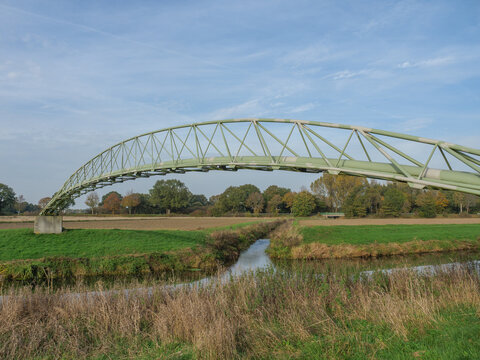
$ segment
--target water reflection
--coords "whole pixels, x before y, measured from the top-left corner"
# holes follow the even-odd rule
[[[437,266],[456,263],[469,263],[474,261],[480,259],[480,252],[456,251],[458,252],[434,253],[428,253],[375,258],[339,259],[309,260],[274,260],[273,263],[276,269],[280,269],[291,272],[303,271],[317,273],[334,273],[349,274],[381,270],[415,268],[419,270],[426,267]]]

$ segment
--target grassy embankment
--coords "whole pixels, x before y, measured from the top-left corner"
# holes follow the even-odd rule
[[[0,230],[0,279],[29,281],[103,275],[135,275],[173,271],[180,272],[196,270],[214,271],[221,265],[225,265],[237,258],[241,250],[245,249],[255,240],[265,236],[278,225],[278,222],[257,222],[231,226],[222,228],[193,231],[169,230],[154,231],[82,229],[65,231],[61,234],[43,234],[35,235],[31,229]]]
[[[379,276],[357,281],[349,274],[342,277],[327,274],[323,277],[301,272],[292,277],[280,271],[259,273],[216,285],[213,292],[211,288],[184,288],[173,291],[155,287],[151,294],[146,290],[138,290],[134,296],[123,292],[85,296],[68,294],[65,290],[52,293],[32,292],[27,289],[11,293],[0,306],[0,358],[5,359],[108,359],[231,359],[240,358],[275,359],[480,359],[480,281],[478,273],[460,269],[432,277],[424,277],[408,272]]]
[[[271,236],[271,245],[268,251],[273,258],[300,259],[351,258],[360,257],[372,257],[461,250],[480,250],[480,224],[422,225],[386,225],[364,226],[300,226],[292,221],[278,228]]]

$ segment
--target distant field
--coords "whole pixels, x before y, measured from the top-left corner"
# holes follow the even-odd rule
[[[260,221],[274,218],[236,217],[144,217],[140,218],[134,217],[66,217],[64,219],[64,228],[69,229],[114,229],[137,230],[200,230],[215,227],[221,227],[230,226],[253,221]],[[33,228],[33,217],[0,217],[0,229],[8,229]]]
[[[299,226],[331,226],[346,225],[350,226],[361,225],[429,225],[452,224],[480,224],[480,217],[464,218],[445,218],[441,217],[432,219],[428,218],[391,218],[381,219],[365,218],[343,219],[326,219],[313,217],[311,218],[298,219]]]
[[[449,224],[447,225],[369,225],[347,226],[343,225],[335,226],[301,226],[300,231],[303,236],[303,243],[311,243],[315,242],[330,245],[346,244],[355,245],[359,245],[375,243],[401,243],[418,240],[422,241],[433,240],[476,240],[480,238],[480,224]]]

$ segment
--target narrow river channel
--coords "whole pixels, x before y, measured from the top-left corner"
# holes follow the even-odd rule
[[[234,277],[264,269],[271,269],[275,271],[282,271],[290,273],[306,272],[320,276],[328,272],[337,272],[345,274],[358,274],[369,276],[377,272],[384,272],[389,273],[406,269],[427,275],[431,275],[439,272],[461,267],[468,267],[480,273],[480,252],[461,252],[433,253],[365,259],[331,259],[310,261],[306,260],[271,260],[266,251],[270,243],[269,239],[259,239],[246,250],[241,253],[236,263],[231,266],[220,275],[209,276],[193,281],[181,280],[163,285],[165,289],[175,289],[187,287],[211,286],[219,282],[227,281]],[[137,291],[153,291],[153,287],[138,286],[133,283],[126,282],[120,288],[91,291],[80,293],[70,293],[70,296],[95,296],[101,293],[124,293],[132,295]],[[153,281],[154,287],[162,286],[162,281]],[[6,300],[6,296],[0,296],[0,304]]]

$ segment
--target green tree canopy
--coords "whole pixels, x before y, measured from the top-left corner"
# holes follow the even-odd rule
[[[241,186],[232,186],[226,189],[219,197],[215,204],[215,212],[219,213],[236,212],[245,212],[247,209],[246,201],[250,194],[255,193],[255,192],[260,193],[260,190],[255,186],[250,184],[246,184]]]
[[[308,216],[315,210],[316,206],[315,198],[312,194],[307,191],[302,191],[296,195],[293,201],[292,208],[292,212],[294,216]]]
[[[267,204],[275,195],[279,195],[282,199],[285,194],[291,192],[291,190],[287,188],[280,187],[276,185],[271,185],[263,192],[263,196],[265,200]]]
[[[385,216],[391,216],[396,217],[400,216],[405,203],[407,199],[406,194],[395,186],[389,186],[384,194],[384,199],[382,205],[382,211]]]
[[[168,180],[160,180],[156,182],[152,189],[150,189],[150,203],[162,212],[170,213],[170,211],[178,211],[186,208],[189,204],[189,199],[191,198],[192,194],[183,182],[175,179],[170,179]]]
[[[344,203],[344,211],[346,216],[351,217],[362,217],[366,216],[367,212],[368,203],[367,198],[367,188],[364,186],[358,186],[352,190],[352,191],[346,199]]]
[[[192,207],[200,207],[208,205],[208,200],[205,195],[201,194],[192,194],[190,197],[189,202],[189,206]]]
[[[10,214],[14,212],[14,207],[16,199],[15,193],[12,188],[4,184],[0,184],[0,214]]]
[[[436,198],[434,193],[430,191],[425,191],[418,195],[416,199],[416,204],[419,208],[419,215],[423,217],[429,218],[433,218],[436,217]]]
[[[364,186],[368,185],[368,181],[364,178],[356,177],[348,175],[334,175],[327,173],[323,173],[322,177],[312,182],[310,186],[311,190],[315,196],[325,199],[326,204],[335,211],[338,211],[343,205],[352,190],[358,186]]]

